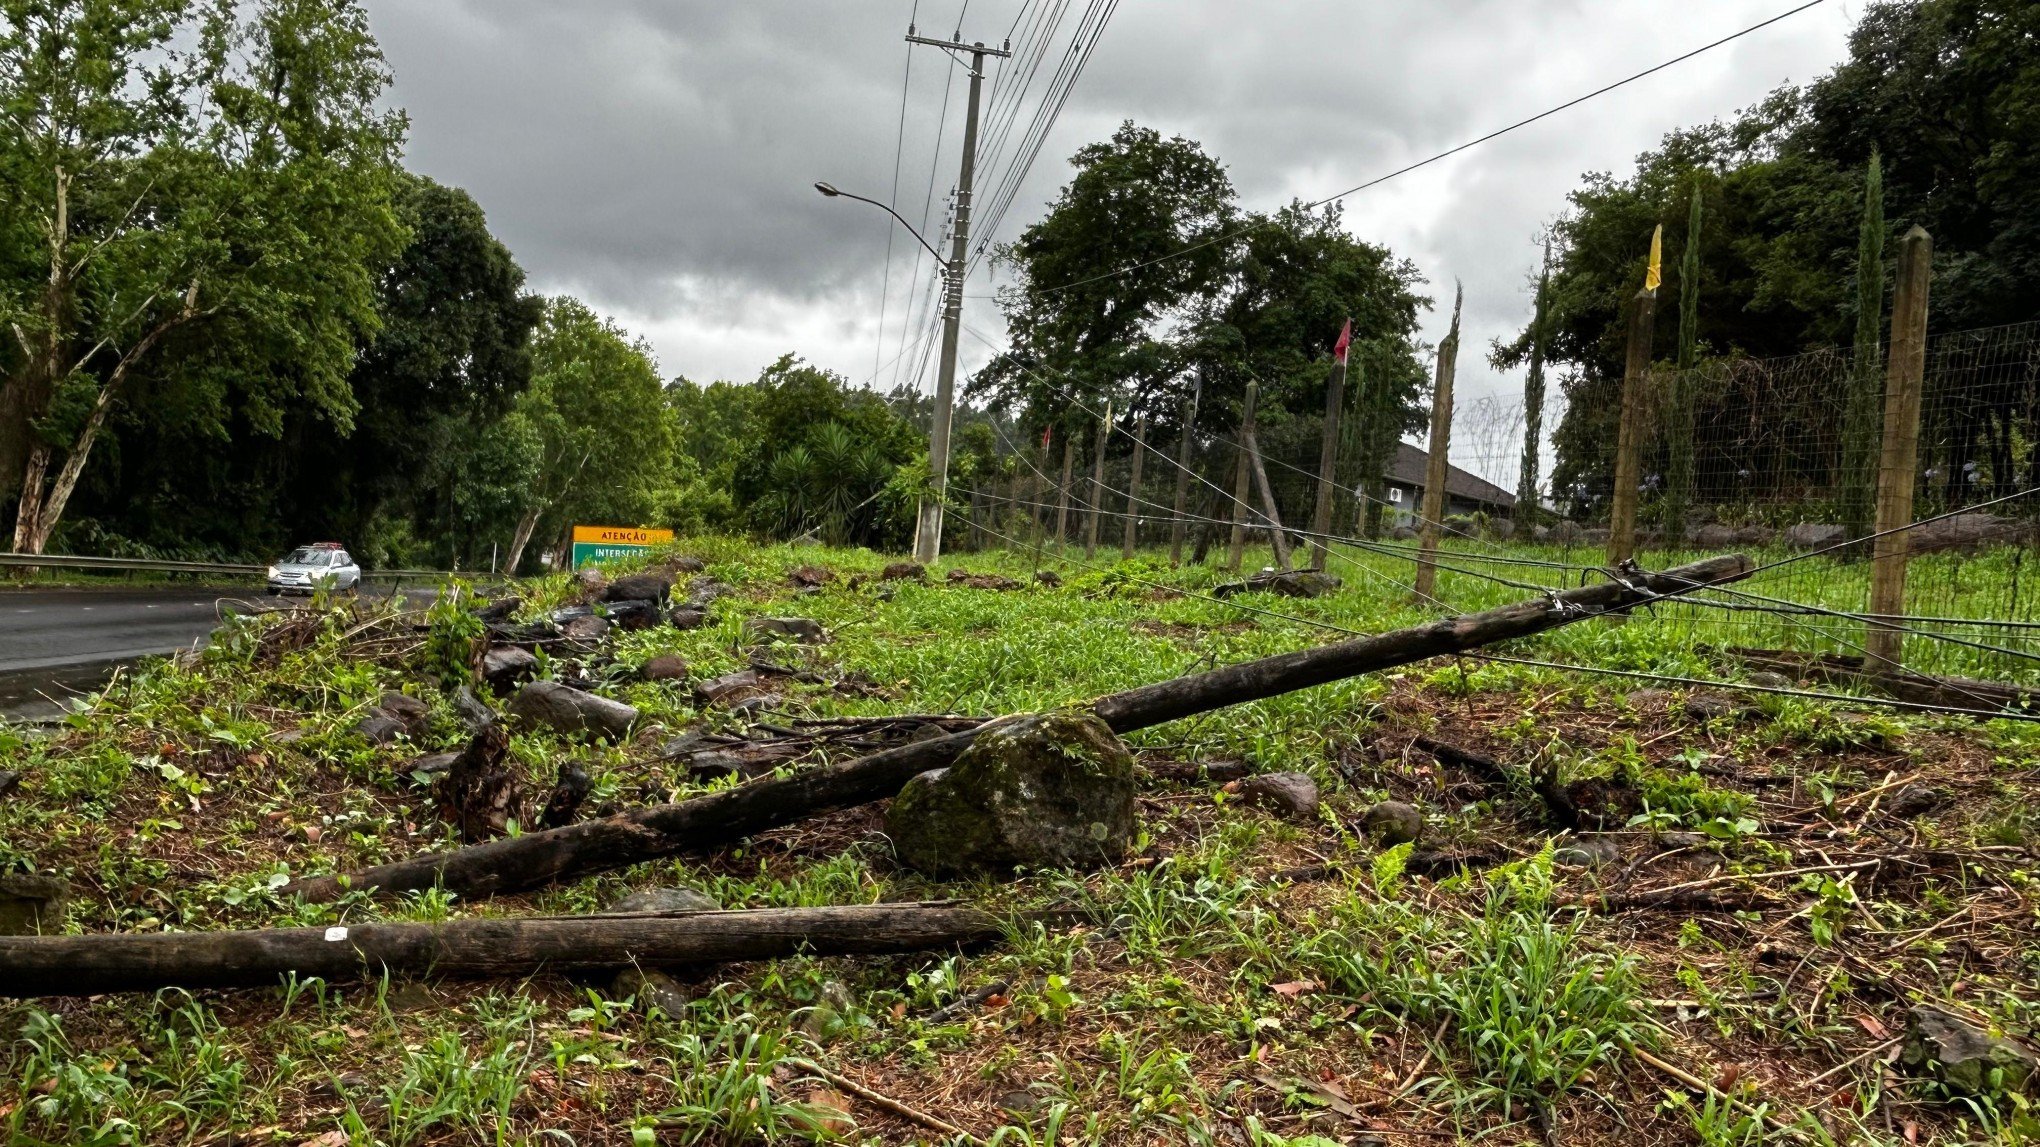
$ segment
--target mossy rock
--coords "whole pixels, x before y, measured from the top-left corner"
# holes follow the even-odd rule
[[[900,861],[917,870],[935,877],[1004,874],[1016,868],[1085,868],[1118,863],[1126,857],[1136,828],[1134,758],[1107,725],[1089,713],[1061,712],[1023,717],[985,729],[951,767],[913,777],[891,805],[886,824]]]

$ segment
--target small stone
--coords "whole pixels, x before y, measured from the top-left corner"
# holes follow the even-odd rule
[[[791,570],[787,579],[795,586],[809,588],[819,587],[832,583],[836,580],[836,574],[827,568],[814,565],[804,565]]]
[[[574,576],[575,584],[584,591],[591,592],[600,591],[607,583],[607,577],[600,568],[591,566],[577,571]]]
[[[604,615],[611,624],[627,631],[640,631],[656,627],[662,620],[659,608],[653,601],[645,599],[626,599],[610,602],[604,605]]]
[[[688,673],[688,663],[680,656],[671,653],[657,655],[646,661],[639,669],[639,676],[646,681],[671,681],[684,679]]]
[[[1034,575],[1034,579],[1037,584],[1045,588],[1058,588],[1062,586],[1063,580],[1059,574],[1052,570],[1040,570]]]
[[[1651,840],[1658,851],[1665,852],[1680,850],[1691,850],[1705,848],[1711,843],[1710,838],[1700,833],[1677,831],[1658,832]]]
[[[1929,813],[1946,804],[1950,795],[1945,791],[1923,783],[1914,783],[1899,789],[1891,798],[1886,807],[1890,814],[1901,819],[1909,819]]]
[[[355,724],[354,729],[369,745],[378,746],[389,744],[405,733],[405,727],[403,723],[378,709],[372,709]]]
[[[670,579],[657,573],[647,572],[625,576],[603,588],[600,599],[605,602],[616,603],[631,601],[663,602],[668,598],[671,588]]]
[[[855,1000],[847,987],[834,979],[820,984],[817,1001],[806,1012],[800,1024],[803,1031],[816,1038],[826,1038],[855,1012]]]
[[[1388,800],[1379,802],[1365,811],[1361,819],[1363,832],[1381,846],[1392,846],[1417,841],[1423,832],[1423,816],[1419,809],[1406,802]]]
[[[523,686],[509,705],[509,714],[527,724],[543,725],[565,733],[589,733],[616,738],[624,736],[638,717],[638,711],[632,706],[551,681],[534,681]]]
[[[619,972],[611,983],[609,994],[615,1000],[632,1000],[635,1009],[646,1012],[657,1010],[671,1017],[678,1017],[684,1014],[693,997],[689,990],[668,974],[660,970],[629,967]]]
[[[702,609],[689,606],[683,606],[672,611],[668,618],[668,622],[673,628],[681,630],[692,630],[702,628],[707,622],[706,612]]]
[[[572,641],[583,642],[595,642],[603,638],[612,627],[612,623],[606,618],[590,614],[571,618],[559,625],[561,635]]]
[[[1671,693],[1667,690],[1655,688],[1646,688],[1633,691],[1627,694],[1624,699],[1627,706],[1636,713],[1658,715],[1665,713],[1669,709],[1672,699]]]
[[[20,770],[0,770],[0,797],[4,797],[12,794],[18,789],[23,775]],[[273,737],[272,740],[280,739],[280,737]]]
[[[741,699],[740,695],[760,687],[762,679],[756,670],[747,668],[723,675],[698,684],[695,691],[698,699],[705,704],[714,704]]]
[[[1555,850],[1553,856],[1555,863],[1576,867],[1597,868],[1619,861],[1622,855],[1622,843],[1619,838],[1600,834],[1590,834],[1576,837],[1569,843]]]
[[[428,729],[431,713],[430,707],[426,702],[401,692],[391,690],[383,693],[376,707],[401,723],[406,734],[414,738],[421,737]]]
[[[879,575],[880,581],[894,581],[898,580],[925,581],[927,577],[926,568],[918,562],[905,561],[888,564]]]
[[[1032,1114],[1041,1106],[1041,1099],[1031,1092],[1026,1090],[1012,1090],[999,1097],[996,1105],[1002,1110],[1015,1116],[1027,1116]]]
[[[675,914],[721,910],[722,906],[713,899],[698,891],[682,887],[662,887],[632,892],[606,910],[607,914],[640,914],[644,913]]]
[[[704,560],[691,556],[682,555],[670,558],[661,563],[660,567],[673,573],[698,573],[705,568]]]
[[[730,706],[730,711],[737,715],[746,715],[779,708],[786,702],[784,696],[776,692],[767,692],[748,697]]]
[[[1091,714],[1065,711],[1023,717],[986,727],[950,767],[921,774],[909,781],[887,810],[887,832],[902,863],[931,876],[1005,874],[1016,868],[1094,867],[1124,860],[1136,829],[1134,759],[1108,726]]]
[[[1950,1011],[1930,1003],[1910,1008],[1908,1029],[1899,1062],[1915,1075],[1933,1075],[1958,1092],[1982,1096],[2024,1091],[2040,1069],[2040,1057],[2020,1042],[1991,1033]]]
[[[493,646],[484,653],[481,668],[483,678],[494,688],[505,692],[535,675],[538,669],[538,659],[530,650],[515,646]]]
[[[1252,776],[1241,783],[1239,793],[1244,802],[1268,809],[1286,818],[1302,821],[1315,820],[1320,801],[1318,786],[1309,775],[1298,772],[1275,772]]]
[[[755,636],[788,638],[803,644],[818,644],[827,640],[827,632],[821,624],[811,619],[795,617],[755,617],[748,620],[745,625],[746,631]]]
[[[1796,682],[1780,673],[1769,671],[1756,671],[1747,675],[1748,684],[1762,688],[1775,689],[1787,689],[1796,688]]]
[[[493,601],[475,611],[477,617],[488,624],[506,621],[522,607],[523,601],[521,597],[512,595]]]
[[[1684,707],[1684,712],[1688,718],[1696,721],[1733,720],[1753,715],[1756,711],[1753,707],[1738,702],[1728,697],[1710,693],[1697,693],[1688,697]]]
[[[70,895],[69,884],[58,877],[21,873],[0,874],[0,935],[39,935],[60,933],[63,925],[63,908]]]
[[[423,773],[429,775],[444,773],[461,756],[461,752],[444,752],[421,756],[415,759],[403,770],[407,773]]]

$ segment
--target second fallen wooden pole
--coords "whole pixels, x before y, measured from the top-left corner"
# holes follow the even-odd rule
[[[367,923],[343,926],[216,932],[159,932],[40,937],[0,937],[0,997],[75,996],[165,988],[272,986],[287,974],[336,982],[378,978],[386,972],[460,979],[527,975],[535,971],[700,964],[809,955],[898,953],[991,941],[1003,934],[1002,922],[980,910],[948,901],[655,915],[464,919],[438,923]]]

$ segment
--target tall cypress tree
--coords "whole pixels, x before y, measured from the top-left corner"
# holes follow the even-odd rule
[[[1543,410],[1546,386],[1544,376],[1548,318],[1551,251],[1548,239],[1545,244],[1543,264],[1534,303],[1529,364],[1524,386],[1524,410],[1525,428],[1515,515],[1516,523],[1525,530],[1538,523],[1541,507],[1539,492]]]
[[[1857,269],[1857,318],[1844,421],[1843,453],[1838,495],[1840,514],[1849,539],[1860,539],[1872,533],[1883,391],[1881,331],[1883,315],[1884,283],[1883,245],[1885,234],[1882,185],[1881,156],[1873,149],[1866,172]]]
[[[1697,359],[1697,334],[1703,206],[1700,184],[1696,177],[1690,201],[1688,226],[1680,266],[1680,324],[1678,334],[1676,372],[1672,377],[1668,403],[1666,495],[1663,506],[1663,527],[1668,544],[1683,542],[1687,509],[1691,502],[1694,480],[1694,381],[1690,375]]]

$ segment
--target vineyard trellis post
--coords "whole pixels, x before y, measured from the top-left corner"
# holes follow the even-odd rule
[[[1869,613],[1876,618],[1904,614],[1907,557],[1913,540],[1902,531],[1912,523],[1918,463],[1918,439],[1924,378],[1932,241],[1925,229],[1915,224],[1901,239],[1887,362],[1881,459],[1879,466]],[[1903,631],[1873,620],[1866,634],[1864,668],[1867,675],[1893,675],[1903,668]]]
[[[1147,416],[1144,411],[1136,418],[1133,451],[1129,477],[1126,518],[1122,546],[1122,558],[1129,559],[1133,558],[1138,539],[1137,535],[1141,509],[1139,504],[1143,471],[1143,458],[1146,446]]]
[[[1438,348],[1425,482],[1419,521],[1419,550],[1414,588],[1417,598],[1427,600],[1434,597],[1437,572],[1435,558],[1446,508],[1454,377],[1459,339],[1463,287],[1456,296],[1452,322],[1448,335]]]
[[[1316,503],[1312,520],[1313,548],[1312,568],[1323,572],[1329,564],[1328,537],[1333,527],[1334,494],[1337,487],[1337,466],[1339,454],[1341,416],[1343,407],[1347,364],[1343,355],[1336,362],[1328,380]]]
[[[1067,525],[1075,452],[1076,436],[1066,430],[1064,443],[1055,520],[1055,539],[1059,553],[1067,544]]]
[[[1094,444],[1094,459],[1089,512],[1086,524],[1084,557],[1088,561],[1095,557],[1102,516],[1104,512],[1105,472],[1106,458],[1112,424],[1112,406],[1109,400],[1105,404]]]
[[[1614,469],[1607,556],[1610,567],[1617,567],[1634,556],[1637,512],[1640,489],[1640,458],[1644,426],[1644,392],[1651,365],[1651,347],[1656,299],[1654,291],[1644,287],[1633,297],[1622,388]]]
[[[1233,496],[1232,525],[1227,564],[1229,570],[1237,572],[1240,568],[1244,554],[1248,506],[1252,491],[1249,458],[1246,444],[1252,429],[1259,384],[1250,381],[1246,386]]]
[[[1182,549],[1187,522],[1189,485],[1192,472],[1194,443],[1194,429],[1203,387],[1204,372],[1201,365],[1197,371],[1192,397],[1184,406],[1181,422],[1181,435],[1171,530],[1171,566],[1177,568],[1181,563]]]

